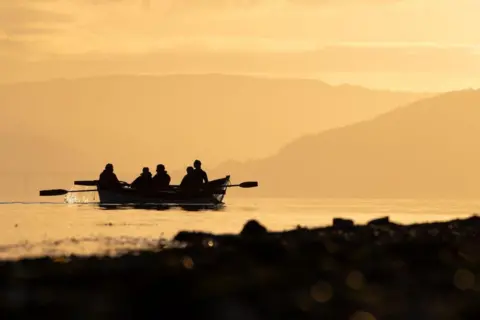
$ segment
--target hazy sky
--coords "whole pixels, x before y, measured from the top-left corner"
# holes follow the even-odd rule
[[[0,82],[61,76],[73,76],[106,73],[185,72],[189,71],[259,73],[316,77],[331,81],[358,83],[376,87],[411,88],[439,90],[480,85],[480,78],[476,77],[480,68],[480,22],[478,16],[480,1],[476,0],[0,0],[0,57],[5,63],[0,64]]]

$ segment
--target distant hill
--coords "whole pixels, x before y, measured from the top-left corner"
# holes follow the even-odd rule
[[[255,195],[284,196],[357,197],[403,197],[407,198],[480,197],[480,90],[468,90],[448,93],[425,99],[378,116],[373,119],[303,137],[287,145],[275,155],[264,159],[243,164],[229,165],[235,170],[230,170],[235,180],[259,180],[262,187],[253,192]],[[218,176],[228,170],[224,166],[216,169]]]
[[[38,134],[34,135],[0,128],[0,150],[2,150],[2,154],[0,162],[0,173],[23,173],[43,171],[59,171],[67,172],[72,170],[72,162],[73,163],[78,162],[78,159],[87,158],[82,167],[88,167],[88,158],[86,153],[81,152],[77,146],[73,145],[63,144],[53,137],[46,137]],[[75,170],[82,170],[78,166],[73,168]]]
[[[1,126],[30,135],[41,133],[46,137],[55,137],[60,151],[64,145],[72,145],[85,155],[80,159],[64,165],[65,169],[80,166],[86,161],[103,166],[105,162],[114,162],[118,167],[130,170],[163,162],[170,168],[182,168],[196,158],[202,158],[207,165],[213,166],[228,159],[243,160],[265,157],[273,154],[283,145],[303,135],[363,120],[429,95],[423,94],[380,91],[351,86],[331,86],[316,80],[258,78],[243,76],[211,75],[174,75],[170,76],[115,76],[0,85],[0,104],[2,109]]]
[[[71,186],[74,176],[81,172],[86,170],[94,164],[89,162],[88,154],[79,151],[77,147],[72,145],[63,144],[53,137],[49,138],[38,134],[31,134],[12,129],[0,128],[0,148],[1,152],[0,163],[0,201],[21,200],[31,200],[37,196],[39,188],[62,188]],[[79,163],[79,159],[83,159],[83,163]]]

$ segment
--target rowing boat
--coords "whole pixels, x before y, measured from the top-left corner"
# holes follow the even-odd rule
[[[188,193],[175,186],[168,189],[149,193],[141,193],[134,189],[127,187],[117,190],[98,190],[99,200],[100,204],[119,204],[123,205],[127,204],[142,205],[157,205],[155,204],[164,205],[174,204],[181,205],[222,205],[228,186],[231,185],[230,180],[230,176],[225,176],[227,177],[215,180],[209,182],[204,190],[196,193]]]
[[[138,207],[147,207],[151,206],[162,207],[176,206],[185,207],[199,208],[220,207],[224,205],[223,201],[227,190],[230,187],[250,188],[259,186],[257,181],[244,182],[239,184],[231,184],[229,174],[228,176],[208,182],[200,191],[194,192],[188,192],[182,189],[178,186],[171,186],[165,190],[147,192],[147,193],[136,190],[127,185],[115,190],[94,189],[82,190],[66,190],[62,189],[44,190],[40,190],[40,196],[56,196],[79,192],[98,192],[99,204],[103,206],[131,205]],[[88,180],[84,181],[75,181],[73,184],[83,186],[98,186],[98,180]]]

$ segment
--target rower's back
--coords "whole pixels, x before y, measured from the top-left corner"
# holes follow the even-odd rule
[[[208,182],[208,178],[207,174],[201,167],[201,161],[199,160],[195,160],[194,163],[194,171],[195,179],[197,179],[199,184],[201,185],[209,183]]]
[[[138,177],[132,182],[131,187],[141,192],[144,192],[151,191],[152,185],[152,175],[148,167],[144,167],[139,177]]]
[[[183,192],[187,193],[188,194],[194,194],[200,191],[202,185],[197,178],[197,177],[193,168],[189,166],[187,169],[187,173],[182,180],[180,186]]]
[[[153,189],[158,190],[167,189],[169,186],[171,179],[167,172],[166,173],[164,165],[160,164],[158,164],[156,172],[158,173],[153,177],[152,181]]]
[[[100,174],[98,182],[98,189],[103,190],[107,190],[116,189],[121,187],[121,185],[117,177],[114,172],[114,169],[112,164],[107,164],[105,168],[101,174]]]

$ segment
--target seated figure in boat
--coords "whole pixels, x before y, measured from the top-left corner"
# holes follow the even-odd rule
[[[195,175],[194,168],[190,166],[186,168],[187,173],[182,180],[180,186],[182,190],[190,193],[193,192],[199,191],[200,187],[201,189],[201,184],[198,183],[198,180]]]
[[[201,167],[201,161],[199,160],[195,160],[194,163],[194,168],[195,168],[194,173],[195,179],[199,182],[197,183],[201,185],[209,183],[208,182],[208,178],[207,174]]]
[[[157,174],[152,178],[153,188],[156,190],[167,189],[170,183],[171,179],[168,173],[166,172],[165,167],[163,164],[158,164],[156,170]]]
[[[104,190],[108,190],[117,189],[121,188],[121,184],[116,175],[114,172],[114,168],[112,164],[108,163],[105,167],[105,168],[101,174],[100,174],[98,182],[98,189]]]
[[[144,167],[140,176],[135,179],[130,186],[134,189],[135,189],[142,192],[147,192],[151,190],[152,186],[152,175],[148,167]]]

